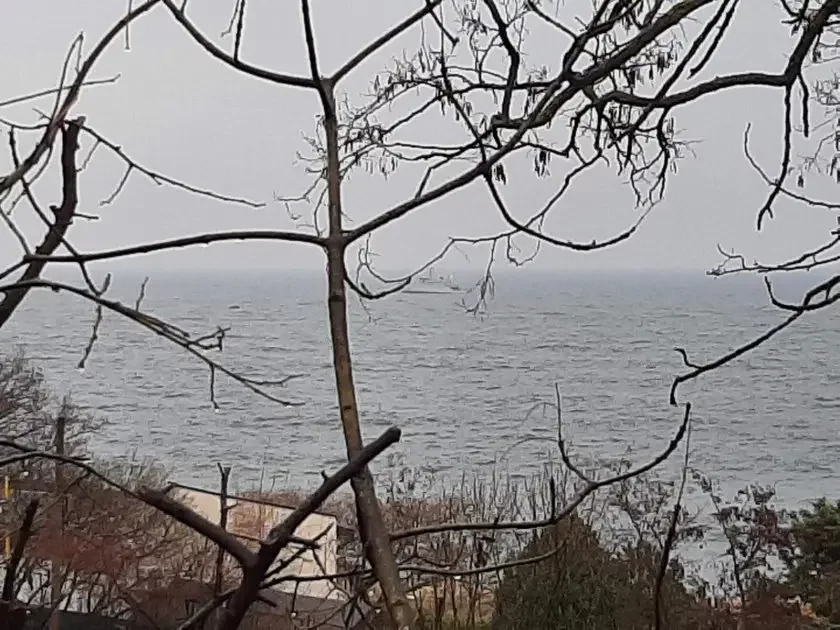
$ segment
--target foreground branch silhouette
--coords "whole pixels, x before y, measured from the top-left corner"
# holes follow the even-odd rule
[[[400,439],[400,430],[392,427],[367,445],[342,468],[325,479],[322,485],[305,500],[284,520],[273,527],[257,552],[251,551],[236,538],[183,504],[168,497],[164,491],[142,487],[136,492],[110,479],[76,458],[37,450],[14,442],[0,441],[0,447],[18,451],[19,455],[13,455],[0,460],[0,467],[31,460],[48,459],[81,469],[86,473],[92,474],[126,494],[152,506],[214,542],[235,558],[241,567],[243,575],[239,587],[231,593],[230,601],[219,621],[219,628],[226,630],[237,628],[251,604],[259,598],[262,584],[278,555],[295,537],[294,533],[307,517],[319,509],[324,502],[345,483],[357,476],[375,458]],[[5,578],[7,584],[16,579],[16,569],[29,535],[38,505],[34,500],[27,508],[19,539]],[[5,596],[7,590],[4,585],[4,603],[9,601]],[[6,619],[0,613],[0,620]],[[211,607],[206,614],[213,612]]]
[[[365,446],[348,327],[348,295],[371,301],[399,292],[458,246],[483,246],[490,252],[484,274],[463,301],[467,311],[479,312],[493,295],[493,269],[499,258],[517,266],[529,263],[543,246],[586,252],[616,246],[633,236],[662,197],[674,165],[690,153],[690,144],[680,139],[675,121],[679,108],[738,86],[780,90],[784,94],[785,122],[780,177],[767,176],[747,150],[747,156],[769,186],[766,202],[757,211],[757,229],[772,216],[779,197],[821,205],[785,187],[791,169],[794,96],[811,99],[804,73],[835,27],[840,0],[784,7],[781,18],[793,26],[787,61],[778,73],[742,71],[698,81],[697,77],[715,55],[741,5],[739,0],[597,0],[586,17],[574,21],[552,16],[543,4],[529,0],[444,3],[430,0],[406,8],[406,17],[346,59],[332,75],[324,74],[319,59],[317,20],[308,0],[300,0],[299,13],[309,73],[299,77],[254,65],[241,59],[245,2],[237,2],[230,31],[236,30],[232,54],[213,42],[192,20],[186,1],[150,0],[131,10],[101,39],[69,84],[31,96],[1,95],[0,107],[55,94],[54,110],[36,125],[9,123],[12,170],[0,179],[0,213],[22,248],[20,259],[1,272],[0,327],[7,323],[33,288],[68,292],[95,305],[98,319],[84,357],[91,355],[103,311],[117,314],[170,341],[203,362],[210,370],[210,400],[215,407],[215,374],[225,374],[256,394],[284,406],[300,404],[271,390],[304,375],[292,374],[270,380],[233,372],[209,354],[223,349],[224,329],[195,335],[142,310],[142,296],[133,307],[105,297],[109,285],[96,286],[87,272],[86,264],[226,241],[266,241],[312,245],[324,254],[334,386],[348,463],[288,519],[277,525],[256,554],[223,530],[157,490],[125,491],[206,537],[236,559],[243,569],[242,584],[201,611],[199,621],[224,604],[219,628],[236,629],[265,585],[267,572],[300,523],[344,481],[351,481],[363,553],[381,590],[388,618],[400,630],[416,627],[400,571],[461,575],[497,571],[513,565],[499,564],[458,571],[398,562],[393,549],[398,541],[445,532],[540,529],[556,524],[596,491],[652,470],[673,454],[688,430],[691,406],[687,403],[675,436],[658,457],[631,470],[599,480],[580,475],[584,487],[566,507],[529,520],[441,523],[388,532],[368,462],[400,437],[396,429]],[[99,133],[94,120],[68,118],[99,56],[116,36],[152,8],[168,16],[215,62],[276,87],[308,90],[318,95],[320,107],[317,129],[307,141],[312,154],[302,158],[311,177],[302,194],[278,198],[312,216],[310,224],[292,229],[189,234],[169,240],[83,253],[71,246],[77,221],[78,179],[85,177],[76,160],[80,135],[93,142],[85,166],[96,147],[105,147],[125,165],[125,173],[101,206],[117,205],[128,177],[135,173],[213,201],[258,206],[250,199],[165,175],[128,157],[130,151]],[[474,184],[481,187],[486,202],[505,227],[496,233],[445,237],[439,253],[410,273],[390,278],[375,267],[374,238],[382,230]],[[607,166],[628,183],[636,218],[616,233],[575,240],[546,231],[547,220],[582,174]],[[701,365],[690,360],[687,349],[678,349],[689,371],[675,378],[668,399],[676,406],[678,385],[724,366],[753,350],[809,312],[828,307],[840,298],[837,276],[809,291],[797,305],[778,301],[768,283],[769,298],[788,317],[776,327],[734,351]],[[344,207],[345,182],[358,170],[389,176],[399,170],[419,180],[414,195],[349,222],[365,209]],[[374,75],[368,95],[345,98],[340,85],[384,49],[422,26],[424,37],[411,40],[417,51]],[[836,262],[837,234],[828,243],[777,265],[749,265],[741,255],[728,254],[717,276],[744,270],[762,273],[811,268]],[[538,207],[517,208],[517,195],[505,187],[518,159],[532,163],[534,179],[551,183],[553,190]],[[49,165],[59,137],[63,197],[50,216],[42,211],[31,187]],[[11,211],[20,202],[42,216],[48,231],[38,247],[32,248]],[[545,65],[529,64],[529,29],[538,27],[551,33],[552,53]],[[41,278],[48,264],[79,264],[87,283],[82,287]],[[457,123],[459,131],[434,139],[416,122],[440,109],[442,120]],[[23,448],[0,463],[7,465],[51,454]],[[36,147],[18,159],[17,138],[35,133]],[[815,98],[829,108],[833,91],[825,87]],[[557,445],[569,470],[577,470],[566,454],[561,435]]]

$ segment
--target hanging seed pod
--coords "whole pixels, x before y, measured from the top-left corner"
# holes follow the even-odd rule
[[[493,170],[493,175],[495,180],[503,184],[507,183],[506,175],[502,164],[497,164]]]

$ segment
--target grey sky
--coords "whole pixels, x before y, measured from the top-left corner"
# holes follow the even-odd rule
[[[79,250],[95,250],[221,229],[292,228],[283,206],[272,202],[273,193],[297,194],[309,183],[294,162],[295,152],[306,148],[300,133],[312,131],[319,105],[315,93],[274,85],[238,74],[202,52],[161,5],[135,23],[131,31],[131,51],[125,52],[122,39],[113,43],[92,74],[98,79],[121,73],[117,84],[87,89],[73,111],[144,166],[218,192],[270,202],[257,211],[154,185],[136,172],[112,206],[97,208],[120,179],[124,166],[106,151],[98,152],[81,180],[81,211],[101,213],[101,222],[74,224],[69,237]],[[741,154],[742,134],[747,121],[753,121],[753,152],[773,175],[777,172],[782,128],[781,91],[749,88],[710,97],[677,111],[677,122],[688,138],[702,141],[670,180],[666,197],[632,240],[606,251],[583,254],[545,249],[534,266],[541,268],[705,268],[717,262],[716,242],[769,261],[821,242],[836,219],[819,211],[780,201],[781,212],[757,236],[754,221],[767,190]],[[4,69],[0,100],[55,85],[69,44],[80,30],[86,33],[86,53],[124,11],[123,3],[83,0],[60,2],[33,0],[14,2],[4,13],[4,37],[0,42]],[[482,235],[503,225],[482,186],[476,184],[410,216],[379,235],[373,243],[385,267],[405,267],[423,262],[443,245],[447,235]],[[579,179],[547,225],[552,235],[584,241],[609,237],[631,224],[636,216],[630,193],[609,170],[601,169]],[[322,68],[329,72],[383,30],[417,9],[419,2],[313,0],[313,12]],[[740,70],[781,71],[793,42],[779,22],[780,9],[768,0],[744,0],[731,32],[703,77]],[[297,2],[250,1],[242,56],[251,63],[284,72],[308,74]],[[324,261],[316,249],[279,243],[251,243],[213,246],[131,259],[129,266],[151,268],[320,268]],[[347,187],[345,208],[359,222],[411,194],[420,174],[409,169],[387,180],[357,173]],[[529,216],[554,190],[558,181],[536,181],[524,163],[511,165],[505,193],[517,216]],[[416,29],[357,69],[342,86],[353,99],[403,47],[413,51],[421,30]],[[227,24],[233,2],[194,2],[189,5],[193,21],[215,41]],[[566,43],[536,31],[529,45],[529,63],[556,63]],[[414,126],[415,139],[445,138],[448,124],[435,115]],[[37,192],[44,203],[56,203],[61,192],[54,171],[38,183]],[[13,262],[20,254],[16,242],[4,227],[0,232],[1,263]],[[15,215],[34,244],[42,233],[29,208],[21,207]],[[0,109],[0,116],[20,121],[36,122],[30,106]],[[588,2],[569,1],[560,16],[583,15]],[[830,199],[837,191],[828,182],[813,187],[814,193]],[[465,261],[454,253],[446,262],[461,267]],[[472,265],[482,265],[483,255],[473,251]],[[46,98],[37,104],[47,110],[52,102]]]

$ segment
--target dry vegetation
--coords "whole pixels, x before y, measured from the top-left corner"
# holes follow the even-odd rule
[[[656,593],[664,629],[770,629],[827,628],[840,622],[840,604],[836,592],[840,573],[840,505],[821,500],[810,510],[792,514],[773,505],[774,491],[751,485],[730,499],[721,496],[709,479],[697,472],[685,478],[709,496],[708,509],[693,514],[683,508],[674,519],[682,484],[660,481],[650,474],[630,477],[579,503],[568,517],[544,528],[490,531],[442,531],[414,537],[418,529],[452,521],[467,523],[535,519],[547,509],[565,510],[586,485],[562,464],[522,484],[499,478],[467,479],[447,484],[405,468],[392,468],[384,479],[382,512],[419,626],[437,630],[595,629],[643,630],[654,626]],[[3,509],[3,531],[19,542],[22,522],[35,499],[40,507],[28,531],[29,540],[12,582],[15,599],[31,607],[51,607],[53,579],[61,582],[62,607],[71,602],[81,610],[127,620],[141,628],[171,628],[185,621],[184,601],[202,602],[213,597],[216,566],[216,545],[127,493],[147,484],[163,485],[166,475],[153,465],[114,465],[99,461],[96,469],[122,485],[119,489],[86,471],[73,471],[57,491],[53,466],[7,466],[15,491]],[[40,409],[62,409],[76,438],[73,454],[84,453],[86,429],[99,423],[49,395],[40,372],[20,356],[10,359],[0,385],[16,396],[3,399],[8,419],[37,399]],[[346,560],[333,579],[338,588],[351,593],[362,589],[368,604],[381,607],[382,594],[363,565],[358,538],[341,541],[340,555]],[[338,493],[321,507],[349,531],[358,533],[352,495]],[[708,543],[720,556],[713,577],[682,561],[681,551]],[[306,491],[247,492],[240,495],[292,506],[306,500]],[[243,623],[246,628],[279,627],[277,612],[258,604]],[[234,587],[240,575],[234,564],[225,563],[222,587]],[[43,428],[26,427],[34,441],[54,421],[45,413]],[[282,576],[275,583],[294,582],[294,575]]]

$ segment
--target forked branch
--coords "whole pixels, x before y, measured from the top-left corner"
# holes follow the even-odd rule
[[[61,170],[62,176],[63,196],[60,206],[53,206],[52,224],[49,228],[42,242],[35,251],[36,255],[49,257],[62,243],[73,220],[78,202],[78,177],[75,157],[78,149],[78,138],[81,126],[85,121],[81,118],[67,123],[62,129]],[[20,284],[5,291],[5,295],[0,305],[0,328],[4,325],[23,301],[31,287]],[[46,260],[31,260],[20,278],[18,283],[26,283],[38,279],[46,264]],[[25,171],[21,171],[18,179],[25,177]],[[16,171],[23,168],[22,164]]]
[[[161,0],[148,0],[129,12],[110,29],[97,45],[82,65],[76,78],[50,120],[41,138],[32,151],[10,174],[0,179],[0,195],[19,182],[41,159],[51,148],[57,135],[64,124],[65,120],[76,101],[95,63],[113,39],[131,23],[154,7]]]
[[[235,630],[258,594],[263,580],[280,552],[288,543],[290,538],[307,517],[314,512],[343,484],[360,474],[374,458],[400,439],[401,431],[393,426],[375,440],[367,445],[342,468],[325,480],[323,484],[287,517],[283,522],[272,528],[267,539],[258,552],[255,564],[244,573],[242,582],[224,609],[224,613],[219,623],[219,630]]]

